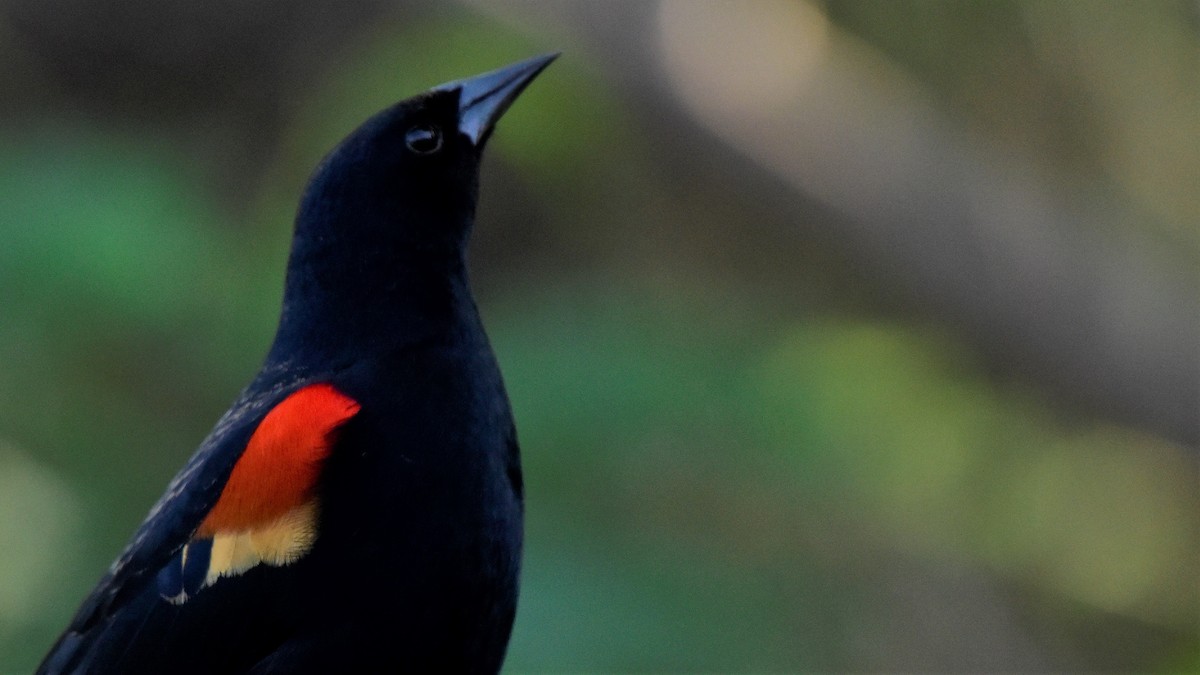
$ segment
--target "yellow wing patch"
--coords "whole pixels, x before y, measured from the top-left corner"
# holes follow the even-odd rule
[[[204,586],[209,586],[221,577],[235,576],[259,564],[279,566],[293,562],[308,552],[316,538],[317,518],[317,504],[315,499],[290,510],[266,526],[242,532],[218,532],[214,537]]]
[[[294,507],[269,522],[253,528],[239,531],[219,531],[210,536],[195,538],[182,548],[157,575],[158,591],[164,599],[174,604],[182,604],[202,589],[212,585],[223,577],[236,576],[258,565],[283,566],[298,560],[312,548],[317,535],[318,502],[315,498]]]

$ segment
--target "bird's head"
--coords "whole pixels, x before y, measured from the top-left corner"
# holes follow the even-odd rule
[[[408,294],[410,303],[423,301],[417,286],[460,275],[465,246],[474,216],[481,152],[495,125],[514,99],[558,55],[547,55],[529,59],[489,73],[444,84],[392,106],[371,117],[329,153],[314,172],[300,203],[288,271],[280,333],[291,323],[356,321],[396,310],[395,295]]]
[[[557,55],[547,55],[526,60],[486,74],[444,84],[394,105],[371,117],[330,152],[316,169],[305,192],[297,219],[297,244],[304,238],[352,249],[356,241],[375,251],[393,241],[418,251],[460,244],[473,214],[481,150],[497,122],[515,98]]]

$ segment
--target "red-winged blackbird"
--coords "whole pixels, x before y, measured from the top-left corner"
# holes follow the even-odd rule
[[[38,669],[40,673],[495,672],[501,667],[515,612],[522,538],[523,492],[516,437],[501,377],[468,286],[464,254],[475,212],[481,151],[497,120],[528,83],[554,59],[553,54],[438,87],[376,114],[340,143],[315,170],[298,209],[279,326],[263,367],[171,484]]]

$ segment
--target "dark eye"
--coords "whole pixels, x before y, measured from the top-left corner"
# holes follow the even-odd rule
[[[418,154],[431,154],[438,151],[442,144],[442,134],[437,127],[429,125],[419,125],[412,128],[406,133],[405,140],[407,147],[412,151]]]

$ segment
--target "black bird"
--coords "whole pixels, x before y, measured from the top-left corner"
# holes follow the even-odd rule
[[[474,218],[481,151],[499,116],[555,55],[547,55],[434,89],[377,113],[341,142],[314,171],[298,210],[279,327],[263,366],[175,479],[45,658],[38,673],[194,673],[497,672],[502,664],[515,612],[522,541],[523,489],[515,431],[501,377],[468,285],[464,254]]]

